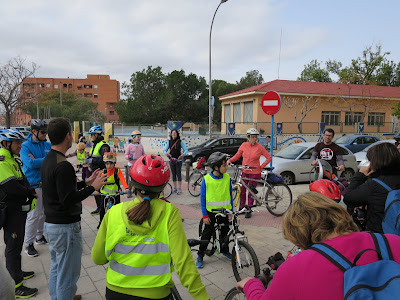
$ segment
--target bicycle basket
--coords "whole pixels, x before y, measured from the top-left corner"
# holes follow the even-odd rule
[[[284,180],[282,176],[278,174],[272,173],[268,173],[267,176],[267,182],[270,183],[276,183],[283,182]]]

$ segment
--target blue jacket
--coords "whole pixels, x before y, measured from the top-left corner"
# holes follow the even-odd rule
[[[40,172],[42,163],[45,157],[51,148],[51,143],[46,141],[34,141],[32,138],[32,134],[30,134],[27,139],[23,144],[22,142],[22,147],[20,152],[20,156],[22,160],[23,164],[23,170],[30,184],[36,184],[41,182],[41,176]],[[33,159],[28,156],[29,154],[33,155],[35,159]]]

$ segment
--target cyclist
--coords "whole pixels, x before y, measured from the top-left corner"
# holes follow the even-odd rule
[[[108,175],[107,182],[100,190],[101,197],[100,214],[100,219],[99,224],[97,228],[99,228],[104,216],[105,212],[105,199],[107,195],[111,195],[115,200],[115,204],[120,203],[120,196],[118,193],[120,190],[120,183],[122,184],[126,193],[128,190],[128,186],[122,173],[121,169],[116,167],[117,153],[106,152],[103,157],[103,161],[104,161],[106,168],[103,172]]]
[[[257,182],[250,180],[253,179],[260,179],[262,169],[270,163],[272,159],[269,153],[262,145],[258,143],[258,138],[259,134],[258,130],[254,128],[247,129],[247,137],[248,141],[243,143],[239,148],[237,153],[231,158],[228,161],[229,164],[234,162],[242,156],[243,158],[243,166],[255,167],[255,169],[250,169],[241,171],[245,174],[242,179],[245,183],[254,187],[257,187]],[[242,189],[240,205],[240,209],[242,209],[246,203],[246,190],[243,185]],[[250,194],[248,196],[248,205],[254,205],[254,200]],[[263,156],[267,159],[260,165],[260,157]],[[249,212],[244,216],[247,218],[251,218],[252,214],[253,213]]]
[[[35,209],[28,213],[25,228],[25,238],[24,242],[26,246],[25,253],[32,258],[38,256],[38,252],[35,248],[34,245],[47,244],[47,241],[43,234],[43,230],[45,217],[44,212],[42,196],[42,188],[40,171],[43,160],[51,148],[51,144],[46,140],[47,132],[47,122],[44,120],[36,119],[32,119],[30,123],[31,125],[31,134],[27,137],[27,141],[23,142],[20,154],[23,164],[23,169],[28,181],[35,189],[36,194],[38,195]]]
[[[132,183],[129,177],[129,171],[132,166],[137,159],[145,154],[143,146],[140,142],[141,140],[141,132],[137,130],[134,130],[131,134],[131,141],[126,148],[125,153],[125,157],[128,161],[127,170],[126,174],[128,182],[129,188],[127,195],[128,199],[132,197],[131,191],[132,189]]]
[[[105,165],[103,161],[103,156],[105,152],[110,152],[110,147],[104,140],[103,134],[104,134],[103,128],[100,126],[94,126],[90,128],[89,133],[91,137],[93,143],[92,147],[89,152],[88,162],[90,165],[90,170],[93,172],[98,169],[105,170]],[[96,204],[97,206],[96,210],[92,211],[90,215],[95,215],[99,214],[100,210],[100,206],[101,196],[99,195],[95,195]]]
[[[229,220],[227,216],[223,217],[219,215],[216,219],[216,213],[212,212],[212,209],[224,208],[232,210],[233,206],[232,191],[232,187],[229,174],[226,173],[228,168],[227,161],[227,155],[220,152],[214,152],[209,156],[207,163],[212,170],[212,171],[204,177],[201,186],[200,198],[204,224],[205,224],[201,237],[202,240],[210,240],[214,229],[215,222],[226,225],[221,227],[221,241],[225,238],[229,230]],[[203,259],[207,245],[202,244],[199,248],[196,264],[197,268],[203,268]],[[221,253],[229,259],[231,259],[231,255],[227,244],[225,248],[221,249]]]
[[[246,299],[250,300],[267,299],[294,299],[298,300],[319,299],[330,300],[343,299],[343,290],[344,272],[321,254],[309,248],[314,244],[323,242],[340,252],[350,261],[354,262],[359,253],[366,249],[375,249],[374,241],[369,233],[363,232],[357,232],[358,228],[344,208],[334,201],[320,194],[313,192],[309,192],[298,197],[289,208],[283,218],[283,234],[285,238],[303,250],[283,263],[276,272],[268,288],[265,288],[260,280],[248,277],[237,283],[236,287],[244,292]],[[400,237],[393,235],[385,235],[389,242],[395,262],[400,263],[400,252],[395,250],[400,248]],[[369,255],[365,252],[357,262],[357,266],[363,265],[377,261],[376,251],[368,251]],[[372,278],[378,274],[373,273]]]
[[[82,167],[82,181],[85,181],[86,178],[90,177],[92,173],[89,169],[89,165],[88,164],[87,159],[89,155],[89,152],[85,152],[85,145],[83,142],[79,142],[76,147],[76,151],[72,153],[65,156],[67,158],[74,157],[72,156],[77,156],[78,164],[78,171],[80,167],[81,169]]]
[[[167,163],[161,157],[154,155],[145,155],[136,161],[130,171],[136,197],[133,201],[124,202],[114,206],[106,213],[95,240],[92,250],[92,261],[100,266],[109,263],[106,275],[106,299],[110,300],[119,299],[131,300],[144,299],[170,299],[170,290],[174,285],[171,275],[174,266],[183,286],[187,287],[193,299],[210,299],[195,266],[182,224],[180,214],[176,206],[158,197],[171,176]]]
[[[0,214],[6,218],[1,220],[4,228],[5,255],[6,267],[15,283],[15,294],[16,298],[28,298],[33,296],[39,291],[35,288],[28,288],[23,285],[23,280],[34,276],[34,272],[23,272],[21,268],[21,253],[24,241],[25,225],[28,211],[32,209],[31,204],[36,196],[35,191],[29,184],[24,174],[21,166],[22,164],[19,158],[22,142],[26,139],[18,130],[8,129],[0,130],[0,141],[1,145],[0,154],[0,201],[2,209],[6,209],[5,216]]]
[[[398,131],[395,135],[394,137],[395,141],[395,145],[400,153],[400,131]]]

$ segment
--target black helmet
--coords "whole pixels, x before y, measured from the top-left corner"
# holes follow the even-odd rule
[[[226,160],[228,155],[224,153],[218,151],[213,153],[208,157],[207,163],[209,167],[214,168],[214,166],[220,167],[221,166],[223,161]]]
[[[400,140],[400,130],[394,135],[394,139],[396,140]]]
[[[36,130],[47,129],[47,122],[45,120],[37,119],[32,119],[30,123],[31,125],[31,130],[35,129]]]

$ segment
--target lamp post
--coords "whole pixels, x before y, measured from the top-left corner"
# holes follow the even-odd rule
[[[62,105],[62,83],[60,80],[60,105]]]
[[[209,139],[213,138],[212,137],[212,127],[213,123],[212,116],[213,113],[212,108],[212,87],[211,68],[211,42],[212,28],[215,17],[218,10],[221,4],[226,2],[229,0],[221,0],[217,8],[216,9],[214,14],[212,20],[210,28],[209,43]]]

